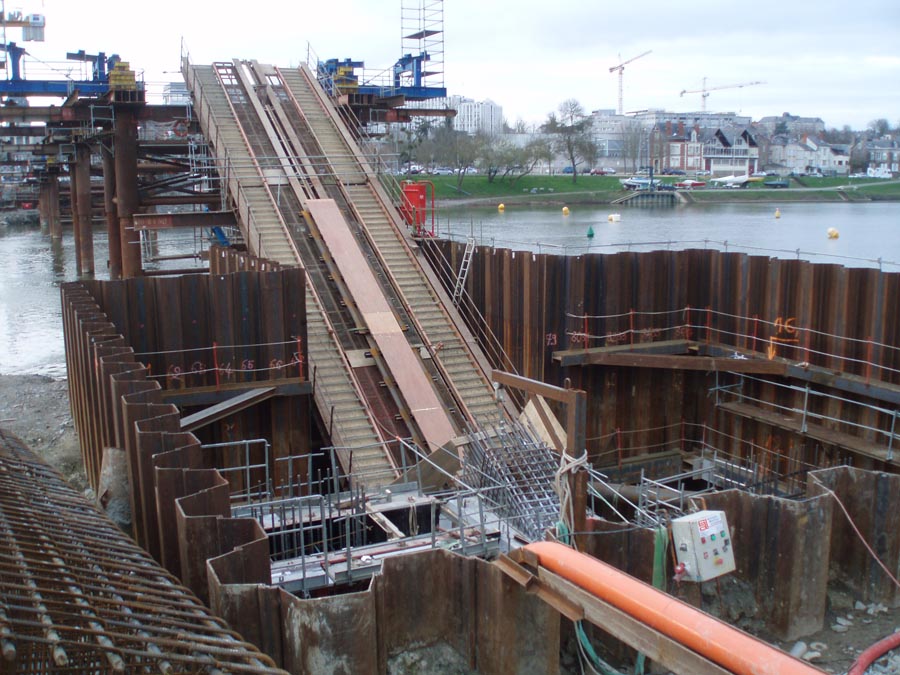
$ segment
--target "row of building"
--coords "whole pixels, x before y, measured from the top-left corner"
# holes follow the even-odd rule
[[[708,171],[715,175],[773,171],[780,174],[818,172],[824,175],[845,175],[867,166],[870,175],[887,176],[900,172],[900,141],[892,138],[869,139],[861,137],[850,143],[827,143],[821,139],[826,126],[821,118],[790,115],[768,116],[754,122],[750,117],[728,112],[697,112],[679,113],[660,110],[649,110],[621,116],[613,110],[596,110],[591,113],[593,142],[597,149],[596,157],[584,160],[584,166],[608,166],[625,172],[651,166],[657,171],[670,170],[691,172]],[[456,130],[472,134],[478,133],[494,136],[506,133],[511,142],[525,144],[534,134],[510,133],[504,119],[502,107],[490,100],[479,101],[459,96],[427,102],[427,107],[448,108],[458,111],[453,123]]]

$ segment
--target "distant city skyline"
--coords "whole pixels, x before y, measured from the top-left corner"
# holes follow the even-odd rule
[[[659,109],[684,112],[701,110],[700,93],[680,95],[680,91],[700,89],[705,76],[710,88],[759,80],[766,84],[711,91],[706,103],[708,111],[730,111],[755,118],[786,113],[823,119],[827,127],[864,129],[872,119],[887,118],[893,127],[900,123],[900,4],[889,0],[859,0],[851,6],[836,0],[822,0],[814,5],[759,0],[746,9],[703,0],[684,5],[651,1],[636,5],[578,0],[492,0],[448,0],[444,3],[445,83],[449,92],[478,100],[491,99],[501,106],[509,123],[540,124],[564,99],[577,98],[586,111],[617,108],[617,77],[609,67],[651,49],[652,53],[624,67],[624,110]],[[118,53],[152,84],[179,79],[179,56],[184,45],[194,62],[205,63],[243,57],[290,67],[307,59],[307,40],[322,58],[362,59],[370,69],[387,69],[400,57],[400,0],[333,0],[329,3],[284,3],[262,0],[229,11],[209,2],[186,3],[163,0],[126,12],[121,3],[110,0],[22,0],[5,8],[46,15],[46,43],[22,43],[18,29],[7,30],[7,40],[24,44],[34,59],[29,73],[52,68],[62,77],[66,51]]]

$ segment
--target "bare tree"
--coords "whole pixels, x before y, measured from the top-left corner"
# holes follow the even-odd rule
[[[643,137],[643,132],[640,123],[635,120],[628,120],[623,122],[621,127],[622,141],[622,155],[625,161],[626,165],[630,162],[632,167],[632,171],[636,171],[638,167],[639,157],[640,157]]]
[[[585,113],[580,103],[574,99],[568,99],[560,104],[558,108],[558,114],[551,113],[542,128],[544,132],[551,135],[554,150],[566,158],[573,170],[572,175],[573,182],[577,182],[578,166],[582,161],[592,161],[596,154],[596,147],[592,139],[590,119]]]

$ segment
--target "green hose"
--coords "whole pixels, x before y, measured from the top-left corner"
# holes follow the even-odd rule
[[[652,581],[652,585],[656,588],[663,590],[665,586],[666,554],[669,540],[667,528],[660,526],[655,530]],[[644,675],[645,655],[639,652],[635,665],[635,675]]]
[[[592,645],[584,629],[582,620],[574,622],[577,639],[584,653],[591,662],[592,667],[602,675],[622,675],[619,671],[615,669],[598,655]],[[557,536],[560,541],[571,546],[571,535],[566,524],[559,520],[556,525]]]

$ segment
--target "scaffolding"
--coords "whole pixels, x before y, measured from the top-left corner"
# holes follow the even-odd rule
[[[422,58],[420,77],[418,82],[414,72],[406,71],[401,76],[400,86],[410,87],[415,86],[444,87],[444,41],[443,18],[443,0],[402,0],[401,11],[401,55]]]

